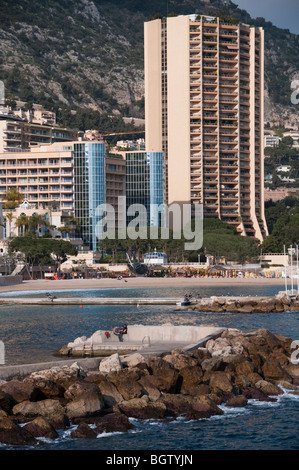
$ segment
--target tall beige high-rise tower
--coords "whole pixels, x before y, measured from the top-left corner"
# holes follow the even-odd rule
[[[144,27],[145,53],[145,115],[146,145],[147,151],[163,151],[165,156],[166,199],[168,204],[179,202],[203,203],[204,217],[216,217],[235,226],[240,233],[263,240],[267,234],[264,210],[263,130],[264,126],[264,29],[241,24],[224,24],[217,18],[191,15],[158,19],[147,22]]]

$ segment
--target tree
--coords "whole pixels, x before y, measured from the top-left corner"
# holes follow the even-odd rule
[[[9,226],[8,234],[9,232],[9,237],[11,237],[11,228],[12,222],[14,218],[14,216],[12,212],[8,212],[5,217],[8,222],[8,228]]]
[[[11,188],[2,195],[2,200],[4,200],[3,209],[15,209],[24,199],[24,195],[18,191],[17,190],[16,188]]]
[[[44,264],[55,264],[57,270],[59,268],[61,263],[67,260],[67,256],[71,255],[75,256],[77,253],[77,249],[67,241],[48,238],[37,238],[32,232],[28,232],[25,236],[14,238],[9,244],[9,254],[18,253],[22,253],[25,261],[32,268],[29,271],[33,272],[33,266],[40,266]]]

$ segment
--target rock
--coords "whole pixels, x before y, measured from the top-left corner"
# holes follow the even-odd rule
[[[71,438],[77,438],[92,439],[97,437],[97,433],[92,429],[91,430],[90,426],[86,423],[83,422],[79,424],[76,430],[72,431],[71,435]]]
[[[100,418],[101,419],[97,422],[96,431],[98,433],[103,433],[122,432],[126,432],[130,429],[133,429],[133,425],[130,422],[127,416],[118,412],[110,413]]]
[[[189,419],[195,419],[208,418],[214,415],[222,415],[223,411],[211,400],[207,397],[193,397],[180,395],[170,394],[166,394],[161,397],[161,402],[166,406],[167,414],[174,416],[183,416]]]
[[[222,392],[232,392],[233,390],[233,385],[230,379],[227,374],[227,373],[219,371],[213,371],[211,374],[209,382],[210,387],[216,391],[219,390]]]
[[[19,403],[26,400],[33,401],[37,401],[41,396],[39,389],[35,387],[33,383],[28,383],[18,380],[11,380],[0,387],[1,391],[5,393],[14,403]]]
[[[65,429],[69,427],[70,425],[70,421],[66,414],[57,414],[50,417],[47,417],[47,418],[49,422],[56,430]]]
[[[115,372],[111,372],[107,377],[108,380],[115,385],[116,388],[123,398],[124,400],[128,400],[141,397],[143,393],[143,388],[138,382],[138,381],[144,373],[140,369],[136,368],[129,369],[123,369],[119,371]]]
[[[208,359],[205,359],[201,364],[202,370],[205,371],[215,371],[219,370],[223,371],[225,368],[225,363],[222,358],[218,357],[219,356],[215,356]]]
[[[177,370],[168,362],[161,358],[154,357],[148,359],[147,364],[150,374],[148,377],[149,381],[162,392],[175,393],[179,390],[180,386],[180,376]]]
[[[249,378],[243,375],[236,375],[234,379],[234,382],[235,386],[242,388],[242,389],[250,386],[251,384]]]
[[[176,369],[180,371],[182,369],[188,367],[196,366],[198,365],[198,361],[193,357],[187,354],[181,353],[173,353],[167,355],[163,357],[163,361],[164,360],[168,362]]]
[[[228,407],[244,407],[247,405],[248,401],[248,399],[243,395],[238,395],[233,397],[228,400],[225,406]]]
[[[255,368],[253,363],[245,358],[243,358],[235,364],[234,365],[235,369],[235,373],[238,375],[242,375],[247,376],[252,373],[255,372]]]
[[[212,358],[207,348],[201,347],[200,347],[197,349],[192,351],[191,353],[192,357],[193,357],[200,363],[206,359]]]
[[[244,389],[242,393],[247,399],[254,399],[259,401],[274,402],[277,400],[274,398],[269,397],[267,394],[260,389],[258,389],[255,387],[249,387],[245,389]]]
[[[37,437],[42,437],[52,439],[56,439],[58,436],[58,434],[51,423],[45,418],[41,416],[34,419],[34,420],[29,423],[25,425],[23,429],[26,429],[32,436]]]
[[[98,384],[102,398],[106,407],[109,408],[113,408],[113,406],[123,401],[124,399],[122,395],[119,392],[114,384],[108,380],[103,376],[101,381]]]
[[[153,402],[150,402],[147,396],[143,396],[143,397],[122,402],[118,405],[118,409],[128,417],[139,419],[162,419],[166,418],[166,406],[162,403],[157,401]]]
[[[81,417],[93,415],[98,413],[105,408],[105,405],[101,395],[97,391],[91,390],[72,401],[66,404],[66,413],[69,419],[76,417]]]
[[[147,395],[150,401],[155,401],[159,399],[161,395],[161,394],[160,390],[149,381],[147,376],[143,376],[145,377],[141,377],[141,378],[138,382],[141,386],[142,387],[143,395]]]
[[[119,355],[116,353],[102,360],[101,361],[99,367],[99,371],[104,374],[107,374],[114,371],[118,371],[122,369],[122,364],[120,360]]]
[[[56,366],[49,369],[37,371],[32,373],[28,378],[33,380],[40,379],[46,379],[51,381],[67,389],[70,385],[80,377],[84,377],[87,375],[82,368],[76,362],[68,366],[69,365],[60,366]]]
[[[271,380],[275,381],[282,380],[291,381],[291,377],[289,373],[284,369],[283,369],[278,361],[273,359],[268,359],[264,364],[262,368],[264,377],[267,380]]]
[[[100,389],[99,389],[98,385],[80,380],[82,381],[77,381],[72,384],[64,393],[64,397],[69,400],[74,400],[81,397],[83,395],[87,393],[92,391],[96,393],[100,393]]]
[[[10,396],[3,391],[0,390],[0,409],[1,409],[7,412],[10,412],[13,407],[15,403],[15,401],[10,398]]]
[[[278,395],[283,394],[283,391],[278,386],[274,384],[264,380],[259,380],[261,381],[256,382],[255,387],[261,390],[268,395]]]
[[[53,380],[48,379],[40,377],[35,377],[37,378],[26,378],[25,377],[24,382],[30,383],[39,390],[41,395],[43,399],[46,398],[63,397],[65,389],[63,386],[57,383]]]
[[[180,370],[180,376],[182,377],[182,381],[180,391],[180,393],[184,394],[188,394],[188,390],[194,386],[201,384],[203,376],[203,372],[200,366],[198,365],[192,365],[194,366],[189,366],[185,367]]]
[[[121,360],[121,364],[126,367],[138,367],[142,368],[146,367],[146,361],[144,357],[140,353],[136,352],[136,353],[131,354],[123,357]]]
[[[260,376],[258,373],[254,372],[249,374],[248,373],[247,377],[252,385],[254,385],[260,380],[262,380],[261,374]]]
[[[14,445],[23,445],[32,444],[34,441],[34,437],[27,431],[14,422],[10,417],[0,417],[0,442],[5,444]]]
[[[58,400],[51,399],[47,399],[38,402],[34,402],[26,401],[20,403],[14,406],[12,411],[14,415],[20,415],[26,417],[38,417],[36,416],[51,417],[58,415],[64,415],[65,411],[63,407]]]
[[[223,357],[228,355],[233,354],[233,350],[229,342],[226,338],[218,337],[220,338],[214,339],[216,340],[212,339],[207,342],[206,346],[209,352],[212,356],[212,357],[217,356],[219,356]]]
[[[289,365],[285,367],[286,372],[288,373],[291,378],[289,381],[294,383],[295,384],[299,385],[299,368],[298,364],[289,364]]]
[[[295,385],[289,382],[281,380],[281,381],[278,382],[278,385],[282,385],[280,386],[287,390],[293,390],[297,391],[298,389],[299,388]]]
[[[267,330],[262,328],[253,333],[249,336],[250,338],[251,343],[261,346],[265,346],[269,348],[272,351],[276,349],[283,349],[284,344],[279,338],[279,337]]]

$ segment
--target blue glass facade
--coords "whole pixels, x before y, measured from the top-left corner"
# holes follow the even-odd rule
[[[100,205],[104,206],[106,198],[105,169],[105,144],[100,142],[79,142],[74,144],[74,178],[75,200],[75,216],[79,222],[84,243],[89,245],[92,251],[97,251],[97,243],[102,237],[102,215],[99,209]]]
[[[140,204],[144,206],[146,210],[146,215],[141,222],[142,226],[161,226],[161,216],[157,207],[162,205],[164,201],[163,168],[163,152],[128,152],[126,155],[126,203],[127,213],[129,207],[135,204]],[[135,218],[135,214],[131,216],[127,215],[127,225],[131,220]]]

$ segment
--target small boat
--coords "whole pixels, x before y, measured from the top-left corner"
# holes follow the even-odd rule
[[[183,299],[185,300],[176,303],[176,305],[181,306],[187,306],[191,304],[190,300],[188,299]]]

